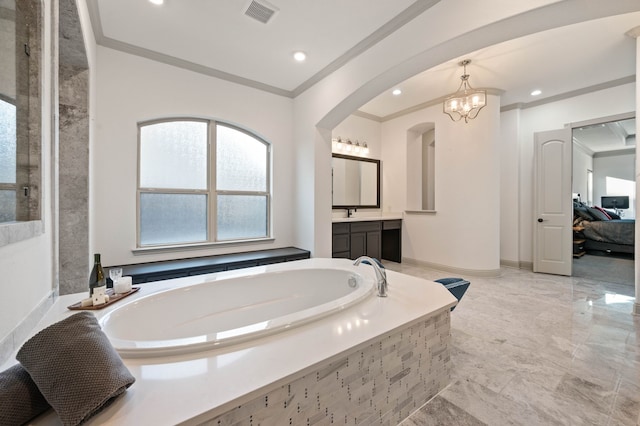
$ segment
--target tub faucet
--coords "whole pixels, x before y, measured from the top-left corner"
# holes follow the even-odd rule
[[[374,269],[376,275],[377,281],[377,291],[379,297],[387,297],[388,289],[388,284],[385,270],[383,266],[377,260],[367,256],[360,256],[354,261],[353,265],[357,266],[363,261],[371,265]]]

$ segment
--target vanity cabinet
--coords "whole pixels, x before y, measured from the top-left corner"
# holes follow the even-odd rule
[[[381,251],[381,238],[382,222],[378,221],[368,221],[366,222],[354,222],[350,224],[351,258],[354,259],[363,255],[380,259]]]
[[[332,258],[350,258],[351,256],[350,249],[351,245],[350,236],[350,223],[333,223],[332,232]]]
[[[333,223],[332,232],[332,257],[337,258],[346,258],[355,259],[363,255],[379,259],[385,259],[397,262],[401,262],[401,220],[381,220],[379,221],[369,221],[337,222]]]

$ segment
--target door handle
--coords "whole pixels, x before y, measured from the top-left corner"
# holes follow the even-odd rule
[[[539,218],[536,220],[540,223],[542,223],[544,220],[545,219]]]

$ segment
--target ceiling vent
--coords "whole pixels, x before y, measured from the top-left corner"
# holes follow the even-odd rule
[[[278,8],[268,2],[264,0],[251,0],[245,10],[244,14],[262,23],[268,23],[271,19],[279,10]]]

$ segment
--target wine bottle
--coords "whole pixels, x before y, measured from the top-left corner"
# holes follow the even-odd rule
[[[100,254],[96,253],[94,256],[94,265],[91,272],[89,279],[89,283],[90,297],[92,296],[95,288],[102,287],[104,286],[106,289],[106,278],[103,269],[101,265],[101,261]]]

